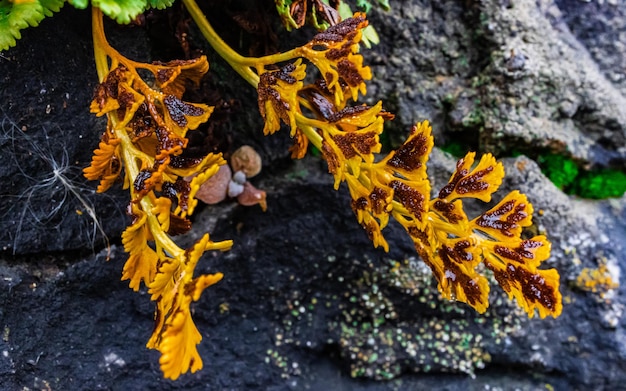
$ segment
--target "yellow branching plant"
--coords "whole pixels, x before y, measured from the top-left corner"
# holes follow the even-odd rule
[[[490,210],[470,220],[464,211],[463,199],[473,198],[489,202],[505,176],[503,166],[489,153],[477,161],[473,152],[460,159],[448,183],[434,194],[425,167],[434,143],[428,121],[414,125],[407,140],[396,150],[382,157],[380,138],[386,120],[393,118],[379,102],[371,106],[354,104],[360,95],[366,95],[366,83],[373,76],[359,52],[362,30],[369,24],[361,12],[316,34],[309,43],[286,52],[256,58],[240,56],[219,38],[194,0],[182,1],[212,48],[258,91],[258,108],[265,122],[264,134],[272,134],[287,124],[295,141],[291,151],[294,158],[304,157],[310,143],[320,150],[334,179],[335,190],[344,182],[352,198],[351,207],[375,246],[390,249],[382,232],[391,217],[403,226],[424,262],[431,268],[443,297],[464,302],[482,313],[488,308],[489,285],[483,271],[490,270],[498,284],[532,317],[536,309],[540,317],[560,315],[562,308],[558,271],[538,268],[550,254],[550,243],[544,235],[522,239],[522,229],[531,224],[533,208],[524,195],[514,190]],[[213,175],[224,161],[219,153],[192,160],[181,155],[187,144],[186,133],[208,120],[213,108],[181,100],[187,83],[197,83],[208,70],[207,58],[151,64],[137,63],[122,56],[106,42],[100,10],[93,8],[93,31],[96,63],[100,80],[90,110],[109,120],[91,165],[83,171],[88,179],[100,180],[98,191],[106,191],[120,175],[132,198],[127,211],[133,220],[121,237],[129,257],[122,274],[137,291],[142,280],[156,304],[156,328],[147,345],[162,352],[160,363],[165,377],[175,379],[182,373],[199,370],[203,365],[196,346],[202,339],[190,316],[190,303],[197,300],[204,289],[222,279],[220,273],[194,277],[194,268],[205,250],[227,250],[232,241],[211,242],[207,234],[188,250],[180,249],[170,237],[190,229],[189,217],[197,202],[194,197],[200,185]],[[153,76],[149,82],[141,78],[138,69]]]
[[[123,172],[123,185],[130,190],[131,200],[127,211],[132,220],[130,226],[122,233],[122,243],[129,257],[124,266],[122,280],[130,280],[129,286],[137,292],[142,281],[147,287],[152,300],[156,302],[155,329],[146,346],[161,351],[160,365],[165,377],[175,379],[182,373],[200,370],[203,364],[196,347],[202,338],[191,317],[190,303],[198,300],[203,290],[221,279],[222,273],[194,276],[194,270],[199,259],[206,250],[227,250],[233,245],[231,241],[211,242],[207,233],[189,249],[181,249],[170,237],[187,231],[192,227],[189,218],[198,202],[194,197],[201,184],[211,177],[225,161],[220,154],[209,154],[203,158],[189,158],[181,155],[187,145],[186,132],[195,129],[209,118],[213,108],[203,104],[185,102],[181,99],[187,83],[197,83],[208,70],[208,62],[204,56],[194,60],[146,64],[127,59],[109,45],[104,34],[101,10],[93,7],[93,33],[96,64],[101,83],[97,86],[90,110],[97,115],[107,117],[107,126],[89,167],[84,169],[84,174],[88,179],[99,180],[98,192],[105,192]],[[140,77],[139,69],[149,72],[153,77],[150,84]],[[183,178],[194,177],[189,182]]]
[[[317,34],[308,44],[284,53],[257,58],[242,57],[230,49],[217,35],[193,0],[183,0],[204,35],[218,53],[228,61],[234,69],[258,89],[259,109],[265,121],[264,133],[269,134],[279,129],[281,122],[289,126],[296,141],[293,150],[294,157],[302,157],[309,142],[319,148],[335,181],[334,188],[345,182],[352,198],[352,208],[374,245],[388,250],[389,246],[382,232],[391,216],[403,226],[414,243],[418,253],[432,270],[441,293],[446,298],[465,302],[481,313],[487,309],[489,288],[487,278],[480,273],[480,264],[492,271],[496,281],[532,318],[536,310],[542,318],[550,315],[556,318],[562,311],[558,272],[554,269],[539,269],[540,264],[549,257],[550,243],[543,234],[526,240],[521,237],[523,227],[531,225],[533,208],[524,195],[516,191],[512,192],[493,208],[470,221],[463,209],[463,198],[474,198],[487,202],[500,185],[504,174],[503,166],[487,153],[476,164],[475,153],[471,152],[459,161],[448,183],[432,198],[425,165],[433,146],[431,129],[427,121],[415,125],[404,144],[384,157],[378,157],[381,147],[379,139],[385,120],[393,117],[383,110],[381,101],[373,106],[347,104],[366,92],[365,81],[371,78],[370,68],[363,65],[363,58],[358,52],[362,31],[368,24],[364,14],[359,13]],[[308,68],[315,68],[321,78],[313,84],[305,85]]]

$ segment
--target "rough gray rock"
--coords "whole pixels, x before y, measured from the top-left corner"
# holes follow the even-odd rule
[[[126,257],[117,238],[126,221],[124,192],[114,193],[113,200],[93,193],[96,185],[83,182],[79,170],[87,164],[103,125],[86,112],[96,76],[90,58],[88,13],[66,9],[37,28],[26,30],[19,46],[0,56],[0,106],[4,120],[0,148],[7,159],[0,176],[6,184],[0,214],[0,240],[5,250],[0,258],[0,323],[4,330],[0,345],[0,389],[264,389],[268,390],[521,389],[620,389],[626,380],[626,340],[624,336],[624,286],[619,284],[626,261],[626,198],[592,202],[564,195],[541,172],[535,161],[523,156],[503,159],[507,175],[494,203],[514,188],[527,194],[536,211],[530,233],[546,233],[552,242],[552,256],[545,264],[560,271],[564,310],[559,319],[530,319],[493,283],[490,309],[482,316],[462,304],[442,300],[430,275],[397,224],[386,228],[391,253],[373,249],[349,208],[347,189],[335,192],[324,164],[313,156],[297,163],[285,159],[286,135],[275,139],[250,136],[264,157],[264,170],[254,184],[268,191],[268,212],[227,204],[201,208],[194,218],[194,230],[179,241],[186,245],[208,230],[215,240],[234,239],[233,251],[203,257],[199,272],[223,271],[224,281],[208,290],[194,308],[194,318],[204,338],[199,348],[206,368],[175,383],[161,379],[157,353],[144,348],[152,327],[153,308],[145,290],[134,294],[119,278]],[[382,99],[399,116],[391,124],[392,144],[401,142],[413,121],[431,119],[438,144],[459,138],[484,151],[505,152],[560,148],[593,165],[624,158],[624,84],[618,75],[624,56],[618,39],[623,33],[625,9],[621,2],[536,1],[462,2],[417,1],[393,3],[391,14],[375,12],[370,19],[384,41],[367,55],[376,76],[368,88],[368,100]],[[112,243],[110,263],[105,262],[107,251],[98,236],[86,235],[93,229],[72,192],[62,208],[56,207],[66,190],[57,172],[74,181],[84,199],[94,206]],[[249,128],[234,131],[234,145],[261,126],[251,89],[235,83],[226,93],[250,94],[231,118]],[[436,190],[448,181],[455,159],[436,148],[431,155],[429,173]],[[74,46],[55,46],[46,37],[67,29]],[[138,27],[115,35],[132,34],[138,53],[145,38]],[[226,80],[237,76],[215,60],[211,68]],[[474,215],[490,206],[470,202],[467,213]],[[33,183],[50,178],[50,188],[33,187]],[[52,161],[63,164],[67,171],[56,171]],[[53,210],[57,219],[41,218]]]
[[[626,103],[619,80],[614,80],[623,70],[624,51],[618,38],[623,32],[623,2],[583,7],[584,2],[572,0],[564,3],[565,15],[554,1],[478,2],[407,2],[396,5],[396,12],[376,14],[372,20],[390,43],[373,48],[374,95],[390,97],[391,110],[397,111],[401,132],[417,120],[429,118],[438,130],[439,143],[455,140],[454,131],[470,131],[479,135],[469,138],[483,150],[498,153],[511,153],[512,148],[528,154],[537,149],[561,151],[591,165],[623,164],[626,157],[626,115],[622,109]],[[595,24],[579,16],[593,12]],[[601,68],[595,61],[602,57]],[[576,35],[589,38],[578,41]]]
[[[576,37],[577,41],[585,47],[607,79],[611,81],[624,95],[626,91],[626,79],[624,72],[626,65],[626,11],[620,1],[613,0],[607,1],[557,0],[557,4],[564,20],[572,34]]]

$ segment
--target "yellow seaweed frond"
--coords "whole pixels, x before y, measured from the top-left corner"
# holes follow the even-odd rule
[[[559,291],[559,273],[554,269],[541,270],[536,267],[549,257],[550,245],[545,236],[541,235],[527,240],[514,239],[503,242],[494,242],[484,241],[482,248],[485,265],[493,272],[496,280],[510,298],[515,298],[518,304],[527,312],[529,317],[533,317],[536,309],[542,319],[549,315],[556,318],[562,312],[562,297]]]
[[[369,25],[364,13],[355,13],[355,15],[315,35],[309,43],[300,48],[301,55],[313,63],[319,70],[329,91],[334,95],[334,103],[340,107],[345,100],[344,85],[352,100],[357,100],[359,93],[366,95],[365,80],[370,80],[372,76],[370,68],[363,65],[363,58],[358,52],[362,34],[362,29]]]
[[[129,257],[124,266],[121,280],[130,280],[129,287],[135,291],[139,291],[141,280],[146,286],[153,281],[158,260],[158,256],[154,250],[148,246],[148,242],[152,239],[149,229],[146,223],[148,217],[144,214],[140,214],[142,216],[122,233],[122,243],[126,252],[129,253]]]
[[[197,345],[202,339],[191,317],[190,307],[191,301],[197,301],[205,288],[218,282],[222,277],[221,273],[204,275],[194,278],[194,271],[199,259],[206,250],[224,250],[229,248],[232,243],[226,242],[216,243],[209,241],[209,235],[205,234],[201,239],[177,258],[165,258],[159,265],[154,279],[149,288],[152,300],[157,301],[156,323],[154,331],[146,346],[150,348],[158,349],[162,355],[160,360],[161,368],[165,377],[174,380],[189,370],[194,372],[202,368],[202,361],[197,351]]]
[[[197,202],[195,195],[199,186],[211,177],[225,161],[220,154],[209,154],[203,157],[191,158],[181,155],[187,146],[186,132],[197,128],[209,118],[214,108],[204,104],[182,101],[182,95],[187,82],[197,83],[208,69],[206,57],[188,61],[148,64],[135,62],[126,58],[109,46],[103,31],[101,11],[93,7],[94,42],[98,72],[102,82],[97,86],[90,110],[98,116],[107,116],[107,130],[94,154],[91,165],[83,171],[87,179],[101,179],[98,191],[105,191],[119,175],[123,167],[125,174],[125,186],[130,192],[130,204],[127,211],[133,220],[121,236],[124,249],[129,255],[122,272],[122,280],[130,280],[129,285],[135,291],[139,290],[142,280],[156,305],[155,329],[147,345],[162,352],[160,363],[165,377],[175,379],[187,371],[194,372],[203,366],[196,346],[202,339],[191,318],[190,302],[198,300],[202,291],[222,278],[221,272],[194,277],[194,270],[202,254],[208,250],[228,250],[232,241],[212,242],[207,234],[190,249],[184,251],[170,237],[189,231],[192,223],[186,218],[192,213]],[[138,69],[148,70],[155,76],[156,84],[152,85],[142,79]],[[193,176],[191,183],[184,179]]]
[[[163,119],[166,129],[173,131],[179,137],[185,137],[188,130],[195,130],[201,124],[207,121],[213,111],[213,107],[203,104],[186,102],[173,95],[167,95],[163,98],[162,103],[165,107]]]
[[[403,145],[382,157],[380,138],[385,122],[393,118],[379,102],[373,105],[355,105],[358,96],[367,94],[365,81],[373,77],[358,51],[363,29],[369,24],[361,12],[315,35],[309,43],[286,52],[258,58],[245,58],[234,52],[215,33],[194,0],[182,1],[216,51],[241,75],[258,89],[258,108],[265,122],[263,132],[270,135],[287,124],[296,140],[291,155],[302,158],[309,143],[321,151],[337,190],[343,182],[348,186],[353,211],[374,245],[390,250],[383,231],[393,217],[406,231],[423,261],[431,268],[443,298],[464,302],[482,314],[488,308],[490,288],[479,264],[492,271],[496,281],[530,316],[559,316],[562,310],[558,271],[539,268],[550,255],[550,243],[544,235],[522,240],[523,229],[531,225],[533,209],[526,196],[514,190],[490,210],[469,221],[462,201],[471,197],[488,203],[502,182],[505,168],[489,153],[476,160],[472,151],[459,161],[447,184],[433,194],[427,171],[427,161],[434,144],[429,121],[416,123]],[[160,365],[165,377],[175,379],[184,373],[198,371],[203,364],[196,348],[202,338],[193,321],[190,306],[206,288],[222,279],[221,272],[194,277],[196,264],[205,251],[230,249],[231,241],[211,242],[207,233],[188,250],[183,250],[169,237],[190,230],[189,216],[196,206],[195,193],[225,162],[220,154],[210,154],[202,158],[184,158],[188,132],[208,120],[214,108],[203,104],[182,101],[186,82],[198,83],[209,67],[205,57],[187,61],[146,64],[131,61],[110,47],[104,35],[101,11],[93,7],[94,43],[100,82],[91,105],[92,112],[108,119],[107,130],[84,176],[100,180],[104,192],[123,168],[131,202],[129,213],[134,220],[121,237],[126,252],[130,253],[122,275],[136,291],[142,280],[156,306],[155,329],[146,346],[161,351]],[[303,1],[297,1],[288,16],[300,26]],[[151,71],[156,81],[148,84],[137,70]]]
[[[348,99],[356,100],[359,93],[366,94],[364,81],[372,77],[369,68],[363,66],[358,50],[361,31],[368,24],[363,14],[357,14],[315,36],[310,42],[288,54],[306,58],[320,71],[321,79],[298,90],[299,106],[308,110],[295,110],[295,115],[269,116],[262,112],[267,128],[277,130],[279,118],[291,126],[292,134],[302,134],[320,150],[334,179],[335,190],[343,181],[347,184],[352,200],[351,207],[375,247],[382,246],[387,252],[389,245],[382,232],[391,216],[404,227],[425,263],[432,269],[443,297],[465,302],[481,313],[487,309],[489,288],[487,279],[476,270],[480,262],[493,272],[498,283],[532,317],[537,309],[540,317],[560,315],[562,308],[558,274],[555,269],[539,270],[540,264],[549,257],[550,245],[545,237],[540,236],[527,240],[520,239],[523,229],[531,224],[533,209],[526,197],[517,191],[512,192],[493,208],[470,221],[464,211],[463,200],[471,197],[488,203],[502,182],[505,168],[490,154],[485,154],[476,163],[476,154],[471,152],[459,160],[447,184],[431,200],[431,185],[427,175],[426,164],[434,144],[429,121],[417,123],[402,146],[383,157],[377,155],[381,150],[379,136],[383,131],[384,122],[393,117],[383,110],[380,102],[373,106],[349,106]],[[273,90],[274,96],[269,97],[262,82],[259,86],[259,107],[266,107],[275,101],[294,102],[296,84],[288,91]]]
[[[94,152],[90,166],[83,169],[84,176],[89,180],[101,180],[97,190],[98,193],[103,193],[111,187],[120,174],[122,167],[119,154],[119,147],[120,139],[110,137],[105,133],[102,138],[97,149]]]
[[[158,87],[167,95],[172,95],[180,99],[185,91],[188,82],[198,86],[202,77],[209,71],[209,64],[205,56],[201,56],[195,59],[185,60],[175,60],[167,62],[153,62],[149,68],[153,74]]]
[[[501,184],[504,173],[503,166],[490,154],[484,154],[478,164],[472,168],[475,156],[475,152],[469,152],[466,156],[457,162],[456,168],[449,181],[449,183],[440,190],[438,198],[444,201],[461,198],[476,198],[488,203],[491,199],[492,193],[496,191]]]
[[[296,127],[295,122],[295,115],[300,112],[297,93],[303,86],[302,80],[306,74],[305,70],[306,66],[299,59],[293,63],[288,64],[278,70],[261,73],[258,88],[258,100],[259,110],[263,118],[265,119],[264,134],[271,134],[279,130],[281,121],[288,125],[295,131]]]
[[[472,229],[483,233],[486,235],[499,241],[506,241],[507,239],[520,237],[523,228],[531,225],[532,221],[533,207],[528,201],[525,195],[516,190],[510,193],[495,206],[488,211],[480,215],[470,222]]]

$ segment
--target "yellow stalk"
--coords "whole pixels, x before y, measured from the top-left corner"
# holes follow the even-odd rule
[[[103,16],[101,10],[96,7],[92,7],[92,19],[93,17],[92,29],[94,45],[94,53],[97,72],[101,83],[109,72],[108,58],[117,59],[124,59],[124,65],[133,70],[135,69],[135,63],[131,60],[126,59],[118,52],[109,45],[106,39],[103,28]],[[132,184],[139,173],[139,169],[137,165],[137,158],[144,160],[149,157],[134,146],[125,129],[118,127],[116,115],[112,112],[109,116],[112,123],[111,128],[115,135],[121,142],[121,156],[126,173],[130,179],[131,193],[134,198],[134,191],[132,188]],[[154,238],[156,244],[174,258],[182,256],[184,251],[161,229],[157,216],[151,212],[155,206],[149,194],[140,199],[142,209],[146,214],[150,231]]]
[[[99,80],[99,83],[103,81],[109,71],[107,56],[105,51],[101,44],[107,40],[104,37],[102,22],[102,11],[96,7],[92,7],[92,30],[94,46],[94,53],[96,68]]]
[[[292,60],[295,58],[301,57],[300,48],[296,48],[288,51],[261,57],[246,57],[239,54],[228,45],[221,38],[215,31],[198,5],[195,0],[182,0],[184,4],[191,16],[203,35],[216,52],[238,73],[249,83],[254,87],[257,88],[259,81],[259,75],[253,71],[252,68],[261,69],[267,65],[279,63]]]

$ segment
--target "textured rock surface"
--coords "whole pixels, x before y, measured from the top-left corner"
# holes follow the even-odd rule
[[[515,188],[527,194],[536,211],[532,231],[548,233],[554,250],[547,266],[559,269],[565,308],[558,319],[529,319],[493,284],[490,310],[481,316],[464,305],[441,300],[432,279],[401,230],[393,224],[386,230],[392,249],[390,253],[374,250],[351,213],[346,188],[335,193],[324,163],[313,157],[295,163],[286,158],[287,137],[263,138],[252,90],[242,83],[226,87],[227,98],[249,94],[233,112],[233,133],[230,145],[252,144],[264,157],[264,171],[252,182],[268,192],[268,212],[227,203],[203,208],[195,215],[194,230],[180,241],[188,244],[207,230],[215,240],[232,239],[236,242],[231,252],[204,256],[199,272],[222,271],[226,277],[196,304],[194,318],[204,338],[199,348],[206,368],[175,383],[161,379],[157,353],[144,347],[152,328],[153,308],[145,291],[136,295],[119,279],[125,258],[118,236],[125,223],[123,191],[106,196],[93,194],[95,186],[80,177],[104,124],[86,112],[96,76],[91,61],[88,13],[66,9],[37,28],[25,30],[20,46],[0,55],[1,154],[4,158],[0,177],[5,183],[0,211],[0,327],[0,389],[260,389],[267,390],[522,389],[620,389],[626,380],[626,343],[623,317],[625,292],[620,273],[626,262],[626,198],[592,202],[567,196],[542,175],[535,161],[523,156],[503,159],[508,174],[496,200]],[[376,78],[368,88],[368,100],[384,99],[386,107],[399,115],[390,127],[392,144],[400,142],[414,120],[431,119],[437,144],[459,139],[478,149],[505,155],[515,150],[533,156],[541,149],[556,148],[591,164],[625,164],[624,8],[623,2],[562,0],[505,2],[392,2],[392,13],[374,13],[371,19],[385,42],[367,53]],[[428,167],[436,189],[446,183],[455,160],[435,148]],[[62,177],[71,179],[85,203],[95,208],[111,241],[111,260],[80,199],[65,187]],[[128,27],[119,34],[131,54],[147,53],[145,31]],[[586,284],[584,269],[601,271],[595,277],[611,276],[613,285]],[[216,59],[211,68],[226,79],[237,79]],[[61,44],[49,37],[62,28],[69,37]],[[467,210],[471,216],[486,206],[474,203]]]
[[[503,154],[513,150],[530,153],[537,149],[560,150],[591,164],[607,164],[611,162],[622,167],[626,158],[626,118],[622,79],[624,71],[624,29],[623,2],[587,2],[572,0],[555,3],[551,1],[481,2],[408,2],[397,5],[395,14],[376,14],[373,22],[383,35],[391,38],[387,44],[374,48],[372,58],[375,80],[371,89],[373,96],[386,96],[398,115],[401,128],[407,128],[415,119],[430,118],[441,133],[446,127],[449,132],[438,138],[439,144],[456,138],[454,131],[462,133],[483,150]]]
[[[94,143],[102,133],[102,122],[89,113],[89,101],[97,80],[92,54],[89,13],[66,9],[60,16],[65,22],[63,39],[53,32],[58,27],[52,19],[44,21],[43,28],[50,33],[44,33],[37,29],[26,29],[21,42],[37,42],[32,44],[19,45],[0,56],[0,150],[3,160],[0,170],[0,179],[4,185],[0,192],[5,202],[0,203],[0,249],[7,253],[26,254],[44,251],[78,251],[102,246],[102,232],[115,233],[124,227],[124,193],[118,190],[105,195],[95,194],[95,188],[84,180],[81,169],[90,163]],[[95,226],[89,210],[97,214],[101,228]],[[126,49],[140,54],[142,48],[134,48],[132,39]]]

